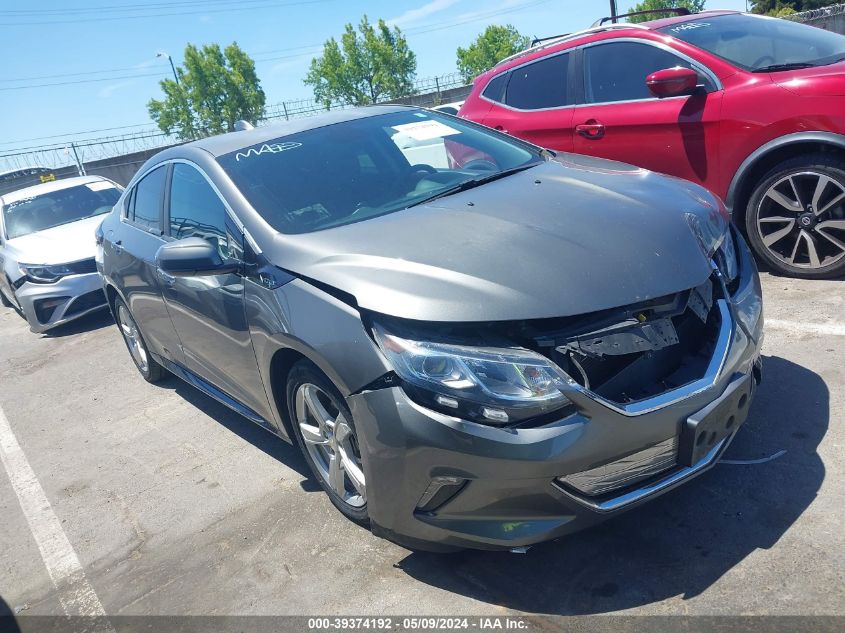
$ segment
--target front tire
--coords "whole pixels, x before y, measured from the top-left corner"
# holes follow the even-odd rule
[[[1,306],[9,308],[14,307],[12,302],[5,295],[1,289],[0,291],[0,304]]]
[[[352,416],[341,394],[326,376],[311,361],[303,360],[294,365],[289,374],[286,388],[289,418],[299,446],[314,475],[335,506],[348,518],[363,525],[367,525],[369,521],[363,463]]]
[[[160,382],[166,375],[166,371],[149,353],[146,342],[128,308],[124,302],[119,298],[115,300],[114,310],[117,324],[134,364],[145,380],[150,383]]]
[[[813,154],[784,161],[765,174],[751,196],[745,215],[746,230],[751,246],[760,260],[779,273],[793,277],[809,279],[824,279],[845,275],[845,163],[833,156],[826,154]]]

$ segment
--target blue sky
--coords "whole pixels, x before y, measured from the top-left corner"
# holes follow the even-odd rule
[[[357,23],[362,15],[394,21],[404,30],[418,61],[418,78],[454,72],[456,47],[466,45],[490,23],[512,23],[524,34],[542,36],[582,29],[609,11],[607,0],[344,0],[117,0],[47,0],[36,4],[25,0],[5,1],[0,9],[0,20],[5,54],[0,76],[0,151],[63,140],[36,138],[81,133],[79,139],[131,131],[150,125],[145,103],[160,94],[157,81],[171,74],[166,59],[155,57],[158,50],[170,53],[178,64],[186,43],[239,43],[254,59],[269,104],[312,96],[302,81],[310,60],[328,37],[341,34],[345,22]],[[745,9],[745,0],[708,0],[707,8]],[[135,125],[139,127],[100,132],[93,131]],[[620,11],[635,3],[619,0]]]

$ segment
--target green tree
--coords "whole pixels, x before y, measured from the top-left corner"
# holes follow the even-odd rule
[[[167,79],[161,81],[160,85],[165,95],[163,100],[151,99],[148,104],[149,114],[161,130],[169,134],[174,133],[184,140],[234,130],[234,122],[243,119],[254,123],[264,115],[265,96],[256,73],[254,62],[235,42],[222,50],[218,44],[206,45],[200,49],[189,43],[184,54],[184,66],[176,66],[176,74],[179,80]]]
[[[751,11],[754,13],[782,17],[794,13],[824,7],[836,3],[836,0],[751,0]]]
[[[505,26],[490,25],[466,49],[459,47],[457,51],[457,67],[465,82],[469,83],[478,75],[493,67],[497,62],[524,49],[530,44],[530,38],[520,34],[514,26],[509,24]]]
[[[643,0],[627,11],[631,12],[662,9],[665,8],[686,8],[693,12],[704,10],[705,0]],[[633,16],[627,19],[631,22],[635,23],[667,17],[674,15],[671,13],[663,14],[652,14],[640,16]]]
[[[368,105],[386,99],[395,99],[413,94],[413,82],[416,71],[416,56],[410,49],[398,26],[391,29],[381,18],[374,27],[365,14],[358,26],[357,33],[352,24],[347,24],[339,42],[333,37],[325,42],[322,56],[313,59],[304,83],[312,87],[316,99],[328,108],[334,102],[356,105]]]

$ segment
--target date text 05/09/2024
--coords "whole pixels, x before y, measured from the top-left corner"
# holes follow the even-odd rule
[[[387,617],[316,617],[308,619],[308,631],[348,630],[417,630],[430,631],[453,630],[510,630],[515,631],[526,630],[530,627],[528,621],[521,617],[505,617],[501,616],[489,617],[403,617],[399,618]]]

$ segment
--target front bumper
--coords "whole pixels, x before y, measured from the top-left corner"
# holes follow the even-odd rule
[[[663,400],[641,411],[621,410],[576,389],[569,395],[578,413],[540,428],[495,428],[450,417],[422,407],[410,400],[399,386],[363,392],[348,397],[364,462],[369,513],[374,533],[409,547],[434,550],[468,547],[486,549],[515,549],[578,531],[657,496],[706,471],[718,461],[744,420],[761,375],[762,311],[748,308],[749,303],[760,305],[760,285],[752,262],[745,260],[750,268],[734,296],[742,300],[728,304],[730,330],[723,359],[709,382],[687,391],[683,397]],[[567,476],[594,472],[636,456],[655,446],[675,446],[674,465],[603,495],[591,496],[567,485]],[[683,430],[704,411],[713,411],[731,427],[710,446],[696,453],[696,462],[684,465],[678,447],[687,436]],[[452,490],[432,507],[431,500],[444,481]]]
[[[98,273],[83,274],[66,276],[51,284],[40,284],[25,282],[16,290],[15,294],[23,314],[29,323],[31,331],[41,333],[90,313],[108,307],[103,289],[102,279]]]

